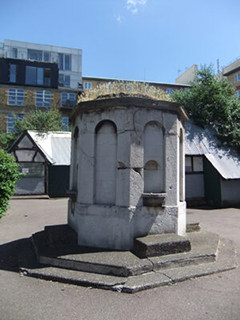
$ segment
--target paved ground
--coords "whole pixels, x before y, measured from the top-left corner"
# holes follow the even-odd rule
[[[29,237],[33,233],[43,229],[45,225],[66,223],[67,199],[50,200],[42,199],[32,199],[28,200],[11,200],[11,206],[8,212],[0,221],[0,320],[39,320],[84,319],[97,320],[124,319],[168,320],[172,319],[185,320],[204,320],[208,319],[215,320],[240,320],[240,269],[183,282],[167,287],[161,287],[137,293],[132,295],[96,289],[86,288],[45,281],[21,276],[16,272],[17,262],[15,258],[18,244],[20,240]],[[233,240],[236,246],[238,262],[240,263],[240,209],[206,210],[196,210],[190,209],[188,214],[191,219],[200,221],[202,229],[218,233],[223,237]]]

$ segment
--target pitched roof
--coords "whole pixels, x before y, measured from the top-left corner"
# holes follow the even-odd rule
[[[240,156],[229,148],[221,147],[219,142],[210,129],[203,129],[195,125],[191,121],[185,124],[185,155],[205,155],[206,157],[220,174],[224,179],[240,179]]]
[[[71,132],[50,132],[44,133],[36,131],[32,131],[28,130],[27,132],[39,148],[44,154],[50,163],[56,165],[70,165],[71,145]]]

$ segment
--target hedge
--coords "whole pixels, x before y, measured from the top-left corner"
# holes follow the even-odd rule
[[[20,171],[19,173],[18,165],[15,161],[14,157],[4,151],[4,150],[0,149],[0,219],[7,210],[8,206],[10,197],[14,194],[15,186],[16,182],[20,179],[21,175]]]

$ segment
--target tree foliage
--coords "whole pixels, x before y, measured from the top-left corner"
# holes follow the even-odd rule
[[[5,150],[7,150],[20,134],[25,130],[36,130],[42,132],[54,131],[58,131],[62,130],[62,123],[61,116],[59,112],[54,110],[49,110],[45,112],[38,110],[32,112],[27,115],[21,120],[15,117],[15,128],[14,132],[8,133],[4,132],[0,133],[0,146]]]
[[[60,113],[54,110],[50,110],[45,112],[38,110],[35,111],[30,113],[25,117],[21,120],[20,119],[16,119],[15,130],[16,134],[18,134],[25,130],[36,130],[42,132],[55,131],[59,131],[61,130],[62,122]]]
[[[226,80],[220,80],[215,77],[211,67],[203,67],[198,73],[197,78],[190,88],[185,90],[177,91],[173,94],[172,98],[177,102],[184,106],[190,116],[196,124],[204,128],[208,126],[212,127],[220,141],[225,145],[234,147],[240,152],[240,103],[234,92],[234,90]]]
[[[6,210],[7,210],[10,197],[11,197],[14,192],[16,182],[20,179],[21,175],[21,174],[18,169],[18,165],[15,161],[14,157],[9,154],[7,154],[4,150],[0,149],[0,219]]]

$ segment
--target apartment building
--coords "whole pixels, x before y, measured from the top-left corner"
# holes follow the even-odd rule
[[[14,130],[15,117],[22,118],[31,111],[38,109],[43,111],[49,108],[59,110],[62,116],[63,129],[67,128],[69,124],[69,118],[77,99],[77,93],[82,90],[82,51],[79,49],[66,48],[12,40],[4,40],[0,45],[0,131],[5,131],[10,132]]]
[[[33,43],[20,41],[10,40],[4,40],[4,42],[0,42],[0,57],[16,59],[57,63],[59,68],[59,88],[65,88],[78,89],[82,82],[82,49],[68,48],[49,45]]]

